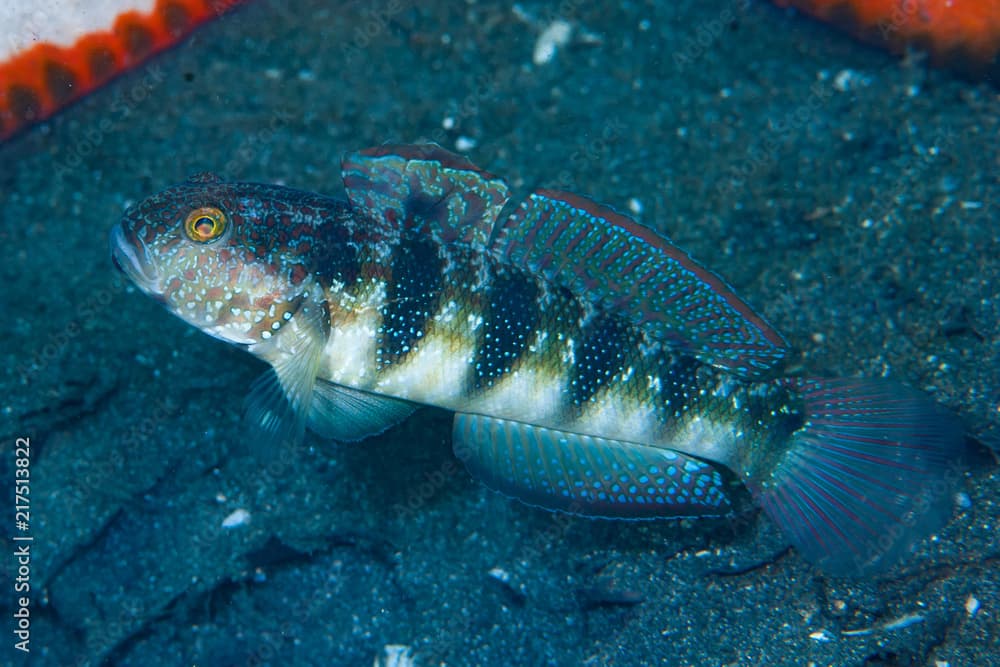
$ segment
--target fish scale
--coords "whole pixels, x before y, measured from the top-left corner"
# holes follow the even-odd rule
[[[385,302],[371,306],[380,316],[360,326],[375,328],[375,343],[352,377],[341,375],[337,380],[372,392],[392,392],[401,397],[454,410],[487,411],[511,419],[524,414],[520,404],[522,385],[511,375],[532,375],[536,393],[551,397],[534,403],[535,418],[541,425],[579,431],[588,429],[588,422],[603,421],[603,434],[619,438],[637,437],[637,428],[647,442],[677,445],[692,428],[685,415],[670,406],[681,403],[692,408],[686,413],[701,421],[714,418],[730,406],[729,395],[710,392],[718,405],[698,405],[693,397],[719,384],[721,376],[700,365],[693,357],[679,353],[645,352],[641,330],[618,319],[586,313],[586,309],[573,296],[544,289],[545,281],[516,270],[495,267],[486,271],[486,278],[476,289],[484,298],[470,303],[468,288],[446,296],[442,287],[399,302],[399,285],[412,283],[412,276],[402,278],[391,270],[383,287]],[[437,350],[453,348],[453,341],[464,341],[472,352],[450,372],[451,391],[442,396],[439,380],[432,371],[440,362]],[[478,260],[494,265],[487,255],[451,258],[466,268],[468,282],[481,272]],[[407,332],[405,348],[389,356],[382,341],[398,330]],[[409,256],[411,245],[406,239],[389,249],[389,266],[398,267],[400,256]],[[758,414],[721,415],[721,420],[743,419],[747,431],[757,422]],[[448,302],[460,304],[449,326],[439,324]],[[423,272],[419,286],[440,285],[444,282]],[[358,331],[346,330],[340,335],[349,341],[358,337]],[[326,345],[343,348],[336,332]],[[529,350],[529,336],[546,342]],[[342,303],[342,295],[330,294],[329,303]],[[432,301],[440,303],[434,315],[427,314]],[[636,424],[635,414],[645,414],[644,423]],[[703,453],[693,441],[690,453]],[[690,369],[701,366],[704,372],[695,375]],[[784,393],[779,387],[768,385],[775,394]],[[401,387],[399,376],[409,378]],[[627,378],[619,372],[631,368]],[[453,255],[469,254],[452,250]],[[472,328],[469,321],[481,322]]]
[[[540,189],[513,203],[505,181],[436,146],[386,146],[349,155],[341,164],[348,202],[275,186],[226,182],[204,175],[140,202],[111,232],[114,262],[143,290],[193,326],[242,347],[271,365],[246,398],[245,417],[261,450],[304,437],[307,428],[331,440],[359,440],[384,431],[424,404],[454,410],[454,451],[474,476],[501,493],[538,507],[592,517],[636,519],[718,516],[732,512],[721,465],[734,472],[802,554],[833,574],[863,574],[885,570],[949,518],[949,484],[964,444],[955,418],[921,393],[884,379],[783,378],[781,364],[789,349],[783,338],[723,281],[659,235],[607,207],[573,194]]]

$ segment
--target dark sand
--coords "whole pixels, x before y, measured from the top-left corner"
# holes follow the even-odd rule
[[[973,440],[995,444],[1000,436],[1000,235],[998,231],[1000,104],[996,90],[899,61],[763,2],[632,2],[604,11],[579,3],[521,5],[540,25],[525,24],[505,3],[408,3],[402,0],[348,5],[304,0],[288,4],[262,1],[217,22],[175,50],[0,148],[0,231],[4,326],[0,476],[13,496],[14,437],[31,437],[31,659],[32,664],[211,665],[370,665],[386,644],[407,644],[420,665],[1000,665],[1000,475],[993,457],[979,444],[952,523],[901,567],[879,578],[857,581],[828,578],[801,560],[767,519],[753,512],[732,522],[628,524],[567,519],[505,500],[472,481],[451,455],[449,414],[429,409],[376,439],[348,446],[310,440],[298,456],[264,463],[245,449],[239,426],[240,402],[262,364],[193,330],[124,284],[109,262],[106,234],[129,203],[203,170],[339,195],[339,159],[347,151],[391,141],[434,140],[453,150],[461,136],[471,159],[521,187],[553,186],[585,193],[627,211],[631,197],[641,202],[640,221],[664,232],[726,278],[803,352],[796,364],[829,375],[889,375],[928,391],[962,416]],[[537,31],[556,17],[573,23],[576,38],[545,65],[531,64]],[[12,649],[13,557],[0,569],[1,663],[24,658]],[[252,515],[245,525],[224,530],[222,520],[241,507]]]

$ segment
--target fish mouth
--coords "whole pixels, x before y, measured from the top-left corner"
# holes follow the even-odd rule
[[[162,291],[158,274],[149,258],[149,252],[144,242],[133,235],[120,224],[112,228],[109,239],[111,256],[114,265],[134,282],[143,291],[152,295],[159,295]]]

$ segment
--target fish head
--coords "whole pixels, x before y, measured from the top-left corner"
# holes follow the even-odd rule
[[[277,186],[226,182],[206,173],[146,199],[126,211],[120,223],[111,229],[110,248],[114,263],[142,291],[164,304],[172,313],[210,335],[234,344],[253,345],[270,339],[291,319],[306,300],[320,292],[313,277],[310,248],[313,232],[322,221],[319,205],[303,206],[296,198],[305,194]]]

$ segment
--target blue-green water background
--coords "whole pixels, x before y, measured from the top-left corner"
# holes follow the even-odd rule
[[[0,231],[4,338],[0,478],[12,480],[14,438],[32,437],[32,664],[369,665],[386,644],[408,644],[420,665],[858,665],[1000,665],[998,468],[983,448],[962,485],[955,520],[906,564],[878,580],[830,580],[787,550],[778,529],[754,512],[728,522],[632,524],[568,520],[511,502],[474,483],[451,456],[449,414],[428,410],[374,440],[347,446],[310,441],[299,456],[263,464],[241,442],[239,406],[262,365],[188,327],[125,285],[108,261],[107,233],[126,205],[200,170],[342,195],[338,161],[345,152],[385,142],[438,141],[524,188],[545,186],[577,191],[636,214],[724,276],[801,351],[794,364],[829,375],[889,375],[926,390],[962,415],[974,440],[995,444],[1000,424],[998,316],[1000,101],[995,90],[871,50],[832,30],[760,2],[521,3],[520,15],[504,2],[368,3],[257,1],[201,30],[186,43],[0,148]],[[538,33],[557,18],[573,24],[575,37],[545,65],[531,62]],[[0,610],[10,619],[14,565],[0,566]],[[9,620],[0,629],[0,662],[19,660]],[[238,508],[250,512],[250,523],[224,530],[222,521]],[[921,619],[904,627],[884,626],[911,614]]]

